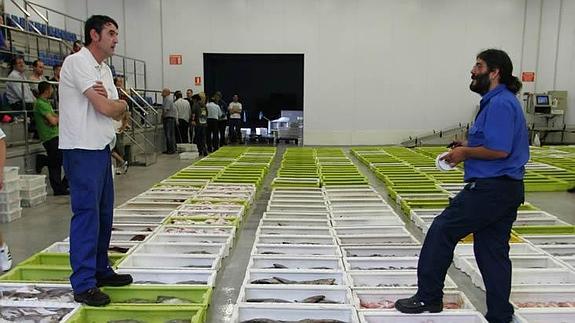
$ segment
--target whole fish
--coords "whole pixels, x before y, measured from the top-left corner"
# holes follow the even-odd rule
[[[291,301],[283,300],[284,299],[268,298],[249,298],[251,299],[247,299],[246,302],[263,303],[292,303]]]
[[[140,235],[136,235],[131,238],[130,241],[142,241],[146,239],[146,235],[138,234]]]
[[[281,252],[268,251],[264,251],[266,252],[261,252],[262,255],[274,255],[285,254]]]
[[[302,300],[301,303],[317,303],[325,299],[325,296],[323,295],[317,295],[309,297],[308,297]]]
[[[143,281],[136,281],[132,283],[134,284],[166,284],[163,282],[157,281],[145,280]]]
[[[320,279],[307,281],[303,281],[299,282],[299,284],[316,285],[336,285],[336,279],[332,278],[328,278],[330,279]]]
[[[163,304],[188,304],[193,302],[188,299],[181,298],[170,296],[165,296],[159,295],[158,297],[157,295],[156,303]]]
[[[288,267],[284,265],[276,263],[274,263],[271,268],[282,269],[287,269]]]
[[[207,281],[192,280],[189,280],[185,281],[180,281],[175,284],[182,284],[199,285],[206,285],[207,283]]]
[[[122,247],[116,246],[110,246],[108,249],[108,251],[112,252],[121,253],[127,253],[129,250],[129,248]]]
[[[118,303],[135,304],[146,304],[151,303],[153,302],[148,299],[136,298],[133,298],[125,300],[121,302]]]

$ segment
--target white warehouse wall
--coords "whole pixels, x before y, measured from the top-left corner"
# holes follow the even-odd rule
[[[575,20],[569,18],[575,16],[575,1],[563,0],[460,0],[223,0],[82,0],[43,0],[73,15],[109,14],[120,23],[121,40],[117,50],[122,54],[146,60],[148,72],[148,87],[158,89],[165,86],[175,89],[194,88],[197,92],[203,88],[192,86],[194,76],[203,76],[203,53],[304,53],[304,140],[307,145],[345,145],[397,143],[411,136],[471,121],[480,98],[468,90],[470,70],[476,54],[482,49],[494,47],[506,50],[513,60],[517,76],[522,71],[536,71],[536,83],[525,84],[525,91],[571,90],[566,122],[575,125]],[[175,66],[168,64],[168,54],[183,54],[183,64]]]

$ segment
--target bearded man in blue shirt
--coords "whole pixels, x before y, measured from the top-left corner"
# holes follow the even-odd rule
[[[443,290],[445,277],[453,258],[454,249],[459,241],[473,232],[475,257],[485,285],[487,309],[486,319],[491,323],[508,323],[512,321],[514,311],[509,299],[511,288],[512,265],[509,256],[509,241],[511,229],[519,207],[524,201],[524,181],[525,165],[529,159],[528,131],[522,108],[516,96],[523,84],[512,74],[513,66],[509,57],[503,50],[489,49],[477,54],[475,66],[471,70],[471,90],[481,95],[480,109],[471,128],[466,142],[460,142],[442,159],[454,166],[464,161],[465,180],[466,186],[434,220],[426,236],[420,255],[418,266],[418,291],[413,297],[398,300],[395,304],[396,309],[404,313],[441,312],[443,308]]]

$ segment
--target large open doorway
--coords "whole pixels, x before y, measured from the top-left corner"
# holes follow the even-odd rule
[[[268,125],[266,118],[272,121],[281,117],[281,111],[292,111],[283,114],[289,114],[293,119],[295,115],[303,115],[303,96],[304,54],[230,54],[204,53],[204,73],[205,83],[204,88],[207,94],[211,95],[216,91],[221,91],[226,102],[230,103],[234,93],[239,95],[245,112],[244,116],[245,120],[244,127],[253,129],[261,127],[265,129]]]

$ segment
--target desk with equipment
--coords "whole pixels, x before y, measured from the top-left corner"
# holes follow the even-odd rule
[[[565,134],[567,131],[565,123],[565,115],[567,108],[567,91],[550,91],[538,93],[524,93],[524,97],[526,117],[529,126],[531,143],[537,134],[541,141],[544,142],[547,136],[551,133],[561,133],[561,143],[563,143]]]

